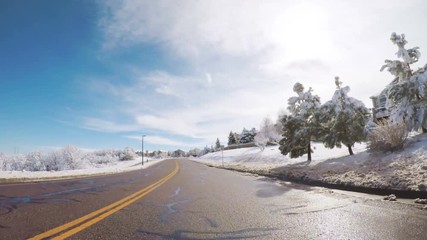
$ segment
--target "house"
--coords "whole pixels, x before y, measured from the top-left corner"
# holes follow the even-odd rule
[[[379,95],[370,97],[372,101],[373,105],[372,111],[372,115],[375,122],[377,122],[383,119],[388,119],[388,118],[390,115],[390,113],[388,109],[387,108],[387,100],[386,89],[379,94]]]
[[[372,111],[372,115],[375,122],[388,119],[390,115],[390,105],[392,105],[388,102],[389,100],[387,96],[388,95],[387,93],[390,86],[397,83],[399,80],[399,78],[395,78],[391,83],[387,85],[385,89],[381,91],[378,95],[370,97],[372,101],[373,105]]]
[[[393,81],[384,88],[379,95],[370,97],[371,98],[373,103],[373,107],[372,112],[374,121],[378,121],[382,119],[388,119],[390,115],[390,113],[393,107],[393,105],[388,98],[388,91],[390,87],[399,83],[399,81],[407,81],[405,80],[401,80],[401,78],[400,77],[396,77]],[[418,69],[418,70],[413,72],[410,79],[416,81],[418,81],[419,76],[426,75],[427,75],[427,64],[422,68]]]

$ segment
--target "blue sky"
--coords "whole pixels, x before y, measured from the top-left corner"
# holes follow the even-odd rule
[[[422,10],[427,6],[423,1],[369,1],[369,6],[363,1],[326,1],[321,4],[316,1],[170,1],[111,1],[67,0],[13,1],[0,1],[0,151],[9,153],[54,149],[70,144],[89,149],[140,147],[140,134],[146,134],[146,149],[186,149],[214,144],[217,137],[224,143],[230,130],[237,131],[258,126],[266,116],[276,120],[279,112],[286,108],[286,100],[293,95],[292,86],[296,81],[312,87],[324,102],[330,99],[334,90],[333,76],[339,75],[344,83],[351,87],[350,95],[361,100],[370,108],[369,96],[376,94],[392,79],[391,74],[378,72],[385,59],[394,59],[396,50],[389,40],[391,32],[405,33],[410,47],[419,46],[422,54],[427,48],[427,36],[420,30],[427,19]],[[421,65],[426,62],[422,55]],[[412,12],[406,16],[401,12]]]

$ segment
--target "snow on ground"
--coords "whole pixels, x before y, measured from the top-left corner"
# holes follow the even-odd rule
[[[306,155],[299,158],[294,159],[281,155],[278,146],[267,147],[263,152],[258,148],[247,148],[228,150],[221,152],[210,153],[199,158],[193,160],[216,166],[222,166],[222,153],[224,161],[224,167],[255,172],[266,173],[274,175],[283,175],[295,179],[308,180],[319,180],[327,183],[342,184],[348,185],[401,190],[427,191],[427,134],[421,134],[410,139],[409,146],[402,151],[393,153],[367,153],[365,144],[359,144],[355,146],[354,151],[355,155],[349,156],[346,148],[327,149],[321,143],[315,143],[312,145],[316,148],[312,156],[312,162],[307,164]]]
[[[86,176],[101,175],[124,172],[147,168],[164,160],[165,159],[150,159],[147,163],[145,158],[143,167],[141,164],[141,159],[134,159],[136,160],[120,161],[104,165],[103,167],[97,166],[88,167],[84,169],[69,170],[57,171],[0,171],[0,182],[27,182],[42,181],[56,179],[63,179]]]

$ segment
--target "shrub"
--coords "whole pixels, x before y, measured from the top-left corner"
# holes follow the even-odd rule
[[[406,124],[402,122],[400,123],[391,123],[387,121],[381,121],[368,135],[368,149],[374,152],[385,152],[392,151],[390,152],[401,150],[405,147],[407,141],[408,133]]]
[[[75,146],[68,145],[61,149],[45,153],[37,151],[31,152],[25,155],[21,154],[10,155],[6,155],[0,152],[0,171],[59,171],[66,170],[83,169],[89,167],[89,166],[102,167],[106,165],[113,164],[119,161],[131,160],[136,158],[136,154],[132,148],[126,148],[123,150],[104,150],[88,153],[83,152],[82,150]]]
[[[31,152],[27,154],[25,158],[25,162],[23,167],[24,169],[22,170],[33,171],[44,171],[47,169],[46,162],[45,162],[43,154],[40,152],[34,151],[36,152]]]
[[[122,161],[132,160],[135,159],[136,155],[134,150],[131,148],[126,148],[122,151],[120,151],[118,155],[119,155],[119,160]]]

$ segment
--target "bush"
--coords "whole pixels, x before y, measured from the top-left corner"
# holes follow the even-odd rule
[[[120,151],[118,155],[119,155],[119,160],[122,161],[126,161],[135,159],[136,155],[134,150],[131,148],[126,148],[122,151]]]
[[[86,168],[90,166],[101,167],[107,165],[114,164],[119,161],[131,160],[135,158],[136,155],[132,148],[126,148],[123,150],[102,150],[90,153],[85,153],[77,147],[69,145],[64,147],[65,148],[46,153],[35,151],[36,152],[31,152],[25,155],[21,154],[7,155],[0,153],[0,171],[56,171],[80,169]]]
[[[368,149],[374,152],[385,152],[392,151],[390,152],[401,150],[405,147],[407,140],[408,134],[407,127],[405,123],[390,123],[386,121],[381,121],[368,135]]]

